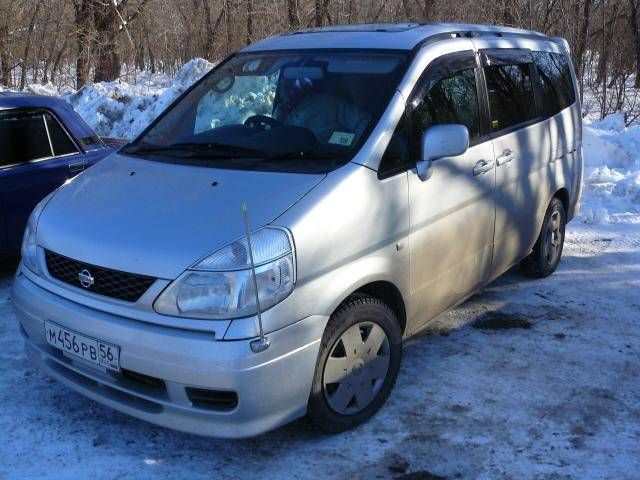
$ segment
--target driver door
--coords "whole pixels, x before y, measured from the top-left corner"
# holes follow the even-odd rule
[[[431,168],[431,178],[421,181],[415,171],[409,174],[411,275],[412,297],[424,323],[465,298],[488,279],[491,262],[495,215],[493,195],[495,186],[494,150],[485,125],[485,105],[479,93],[480,77],[474,51],[452,53],[439,58],[428,66],[408,106],[411,125],[412,160],[419,161],[421,137],[429,127],[439,124],[461,124],[468,127],[471,147],[463,155],[435,160]]]

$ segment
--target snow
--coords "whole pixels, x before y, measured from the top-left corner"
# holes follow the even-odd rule
[[[87,85],[78,90],[67,88],[59,90],[52,84],[30,84],[26,90],[39,95],[59,96],[68,101],[74,108],[96,132],[99,136],[133,139],[156,117],[190,86],[215,66],[206,60],[199,58],[195,58],[185,64],[173,78],[163,74],[153,74],[142,72],[138,74],[135,83],[130,84],[123,81],[104,82]]]
[[[0,427],[5,439],[0,445],[0,478],[216,478],[244,478],[250,475],[276,479],[295,478],[505,478],[636,478],[640,469],[640,381],[640,147],[640,127],[625,127],[621,116],[611,116],[600,122],[586,122],[584,133],[585,175],[580,217],[568,225],[563,261],[555,275],[543,280],[525,279],[515,268],[407,342],[400,376],[387,404],[367,424],[339,436],[321,435],[303,420],[249,441],[219,441],[171,431],[128,417],[85,398],[38,372],[26,359],[10,300],[10,285],[15,262],[5,262],[0,269]],[[131,137],[212,65],[196,59],[183,69],[174,83],[168,78],[145,77],[132,86],[115,83],[93,85],[80,92],[61,92],[100,134]]]
[[[623,114],[615,114],[607,117],[600,122],[586,123],[584,127],[584,159],[585,167],[583,200],[579,219],[587,223],[640,223],[640,125],[625,127]]]
[[[71,103],[74,108],[100,136],[131,139],[138,135],[144,128],[190,86],[214,66],[204,59],[193,59],[182,67],[173,81],[167,85],[165,76],[142,77],[137,83],[132,85],[116,81],[87,85],[78,91],[62,93],[62,97]]]
[[[0,283],[0,352],[0,427],[5,439],[0,445],[0,478],[191,478],[243,478],[256,474],[274,479],[303,478],[400,478],[400,473],[428,472],[448,479],[459,478],[600,478],[635,479],[640,468],[640,424],[638,371],[640,364],[640,232],[636,225],[610,224],[596,226],[572,222],[559,271],[547,279],[531,281],[512,270],[408,343],[396,387],[384,408],[365,425],[339,436],[323,436],[301,421],[252,440],[226,441],[202,438],[156,427],[92,402],[35,370],[26,359],[10,303],[11,266],[6,267]],[[477,320],[524,326],[529,321],[530,328],[487,330],[473,328]]]

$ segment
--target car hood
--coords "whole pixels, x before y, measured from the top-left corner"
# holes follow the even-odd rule
[[[198,260],[245,233],[241,206],[246,201],[252,231],[273,221],[321,181],[326,175],[229,170],[164,163],[113,154],[59,189],[41,214],[37,229],[38,245],[71,258],[103,267],[172,280]]]

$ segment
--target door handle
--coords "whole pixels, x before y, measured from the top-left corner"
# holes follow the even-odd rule
[[[85,162],[75,162],[77,163],[72,163],[68,165],[68,169],[70,173],[78,173],[84,170],[86,165],[85,166]]]
[[[491,161],[481,160],[476,163],[476,164],[473,169],[473,175],[476,176],[482,175],[488,172],[494,168],[495,161]]]
[[[496,162],[498,166],[506,164],[512,161],[515,157],[515,156],[514,152],[509,149],[506,149],[502,154],[496,158]]]

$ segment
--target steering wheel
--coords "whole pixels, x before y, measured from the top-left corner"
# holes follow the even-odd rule
[[[252,128],[256,128],[258,127],[264,130],[282,125],[282,122],[274,118],[270,117],[266,115],[253,115],[244,120],[244,125]]]

